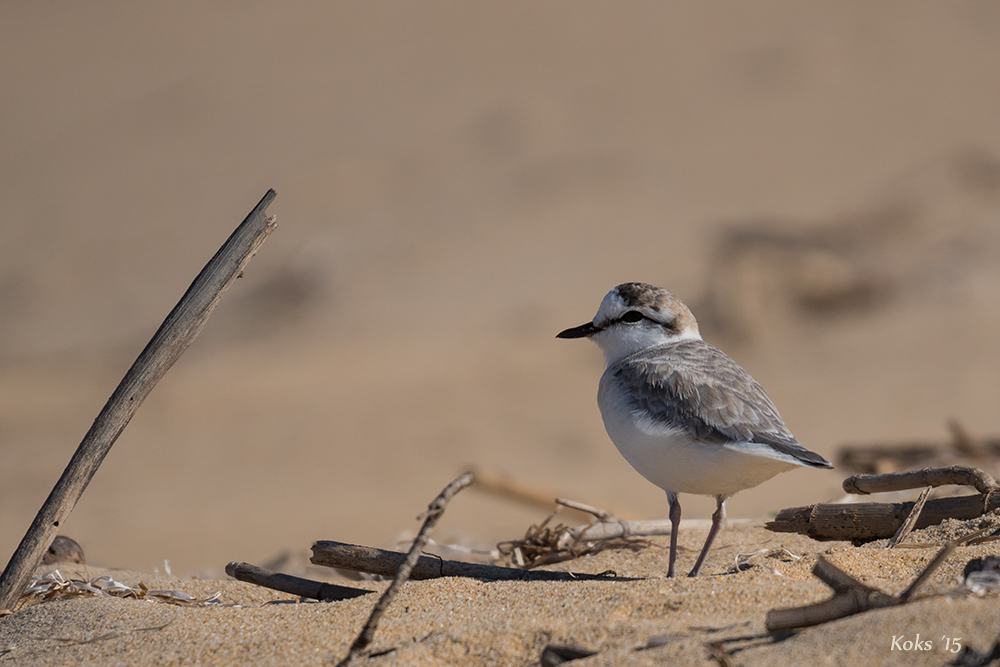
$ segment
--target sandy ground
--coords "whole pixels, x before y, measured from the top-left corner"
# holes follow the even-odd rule
[[[928,581],[920,599],[898,607],[874,611],[793,633],[767,634],[764,623],[767,610],[801,605],[829,598],[832,592],[809,573],[820,555],[868,585],[898,596],[932,558],[937,549],[856,548],[841,542],[820,543],[798,536],[773,534],[752,523],[726,530],[700,578],[663,579],[667,548],[665,538],[640,551],[608,551],[562,564],[559,569],[595,573],[611,570],[630,581],[572,582],[489,582],[457,578],[408,582],[381,621],[370,651],[378,656],[362,664],[427,665],[496,665],[537,664],[543,648],[551,644],[578,646],[597,653],[579,665],[717,665],[710,645],[720,643],[731,664],[776,665],[943,665],[957,657],[950,649],[959,645],[987,651],[1000,631],[996,592],[981,598],[957,591],[966,561],[995,551],[994,544],[960,548]],[[106,574],[127,585],[181,590],[199,598],[218,592],[223,606],[196,609],[129,599],[78,598],[34,604],[2,622],[0,632],[0,658],[15,664],[50,665],[85,664],[323,665],[340,661],[369,615],[375,595],[331,603],[302,602],[240,582],[201,581],[71,565],[60,569],[65,576],[87,579]],[[682,531],[682,565],[694,557],[706,530]],[[353,585],[381,592],[388,583],[365,582]],[[738,554],[756,554],[741,570],[734,563]]]
[[[104,463],[63,530],[83,544],[91,565],[140,571],[219,577],[228,560],[264,562],[322,539],[390,546],[437,490],[469,465],[481,466],[560,495],[640,518],[666,516],[666,499],[628,467],[607,439],[594,401],[601,354],[585,341],[555,341],[554,333],[590,319],[608,288],[631,279],[662,285],[691,305],[707,340],[723,348],[760,380],[801,442],[830,458],[844,442],[944,440],[952,416],[975,434],[1000,434],[1000,124],[1000,10],[993,3],[681,4],[659,6],[588,3],[259,3],[218,6],[182,2],[156,7],[108,1],[77,6],[9,3],[0,8],[0,191],[5,206],[0,261],[0,554],[11,554],[103,402],[193,277],[270,186],[279,225],[192,347],[157,386]],[[438,537],[488,544],[518,536],[546,513],[471,492],[444,517]],[[801,470],[738,495],[730,503],[730,516],[761,518],[780,509],[838,497],[843,473]],[[684,498],[685,517],[709,517],[711,499]]]

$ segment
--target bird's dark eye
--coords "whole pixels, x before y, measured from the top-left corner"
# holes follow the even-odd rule
[[[632,310],[626,312],[621,318],[622,321],[629,323],[634,323],[644,319],[644,315],[638,311]]]

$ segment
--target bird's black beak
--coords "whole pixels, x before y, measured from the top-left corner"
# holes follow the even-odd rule
[[[567,329],[557,334],[556,338],[570,339],[588,337],[597,333],[601,330],[591,322],[588,322],[584,324],[573,328]]]

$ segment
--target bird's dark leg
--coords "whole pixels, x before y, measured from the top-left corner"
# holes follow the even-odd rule
[[[712,525],[702,550],[693,568],[688,576],[693,577],[697,576],[718,533],[725,519],[725,504],[728,497],[721,495],[717,497],[717,509],[712,516]]]
[[[670,506],[669,517],[671,524],[669,561],[667,577],[673,579],[676,575],[675,567],[677,552],[677,544],[681,514],[681,507],[676,493],[667,492],[668,501]]]

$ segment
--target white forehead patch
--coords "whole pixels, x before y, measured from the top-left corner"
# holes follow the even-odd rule
[[[615,288],[608,292],[601,302],[599,309],[593,320],[594,325],[599,325],[612,319],[614,319],[625,311],[627,304]]]

